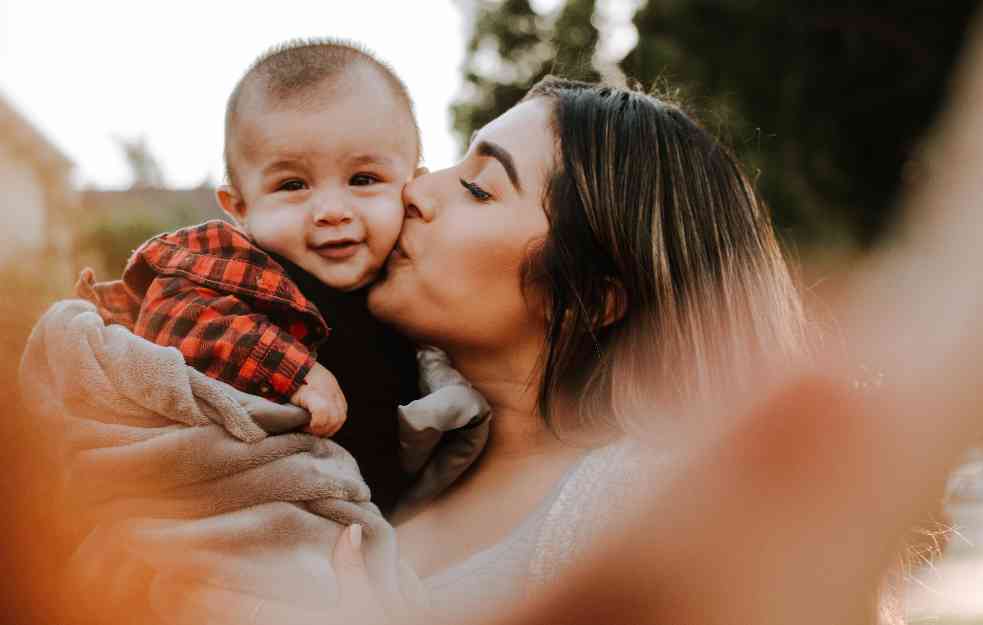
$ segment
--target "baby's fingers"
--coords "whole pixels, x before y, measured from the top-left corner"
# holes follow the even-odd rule
[[[312,416],[308,429],[316,435],[326,437],[333,436],[342,426],[347,418],[347,404],[343,396],[338,394],[312,396],[308,401],[308,408]]]

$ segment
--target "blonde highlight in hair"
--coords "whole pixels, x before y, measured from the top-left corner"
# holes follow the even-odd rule
[[[550,421],[557,399],[573,406],[580,421],[608,415],[621,424],[656,402],[672,403],[710,397],[753,382],[756,370],[796,358],[805,348],[805,324],[801,301],[773,230],[768,211],[732,154],[680,109],[643,92],[548,77],[533,87],[526,97],[551,100],[558,158],[544,202],[551,227],[546,239],[529,260],[525,278],[546,294],[550,307],[540,400],[541,414]],[[611,322],[603,322],[613,293],[624,300],[623,315]]]

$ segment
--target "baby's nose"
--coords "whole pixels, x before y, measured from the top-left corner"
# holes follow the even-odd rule
[[[321,202],[315,207],[313,216],[315,223],[319,225],[331,226],[340,225],[352,221],[352,211],[339,202],[330,200]]]

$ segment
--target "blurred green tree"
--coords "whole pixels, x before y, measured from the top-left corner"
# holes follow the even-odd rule
[[[971,16],[981,4],[976,0],[952,0],[942,3],[901,0],[889,3],[867,0],[820,2],[813,0],[647,0],[633,16],[639,42],[620,63],[621,70],[644,85],[670,85],[680,91],[683,103],[748,162],[785,238],[810,246],[833,242],[868,245],[882,233],[893,216],[896,192],[904,179],[924,171],[917,149],[918,141],[936,113]],[[559,28],[590,28],[593,3],[569,1],[558,11],[568,21],[539,19],[537,29],[527,33],[519,49],[508,36],[513,13],[508,9],[526,2],[507,2],[480,10],[469,50],[466,79],[470,88],[455,109],[455,127],[461,138],[508,109],[545,70],[503,81],[490,72],[475,72],[473,63],[479,51],[495,42],[496,53],[509,64],[523,58],[527,50],[547,50],[564,59],[569,38]],[[582,42],[569,49],[583,58],[588,50]],[[548,58],[539,67],[553,69]],[[566,73],[559,63],[553,73]]]
[[[79,238],[79,248],[87,256],[90,263],[98,263],[97,275],[101,279],[114,279],[121,272],[133,251],[143,242],[155,235],[176,228],[181,219],[170,219],[168,214],[153,215],[144,213],[124,214],[92,220],[81,231]]]
[[[599,35],[591,20],[595,12],[595,0],[569,0],[555,15],[542,15],[533,10],[528,0],[479,0],[475,5],[475,20],[464,66],[465,89],[462,97],[451,106],[454,128],[463,147],[468,144],[473,131],[483,126],[519,101],[531,85],[547,74],[552,73],[587,80],[597,80],[599,76],[591,61]]]
[[[145,137],[127,138],[117,136],[113,137],[123,153],[131,174],[131,189],[150,189],[161,188],[165,187],[163,172],[158,160],[152,152]]]

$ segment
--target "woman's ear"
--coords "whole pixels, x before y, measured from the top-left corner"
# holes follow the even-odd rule
[[[628,305],[627,296],[623,286],[617,281],[610,278],[606,280],[607,286],[605,297],[605,308],[603,316],[599,321],[596,328],[601,328],[606,327],[622,319],[626,314]]]
[[[624,317],[627,311],[628,303],[627,296],[623,287],[620,283],[612,279],[606,279],[607,285],[605,296],[605,304],[603,313],[599,319],[595,319],[593,323],[594,330],[599,330],[619,321]],[[573,315],[571,311],[567,309],[564,319],[565,326],[570,323]]]
[[[216,197],[219,204],[223,211],[238,223],[243,225],[246,215],[246,204],[239,191],[234,187],[230,185],[221,185],[216,190]]]

